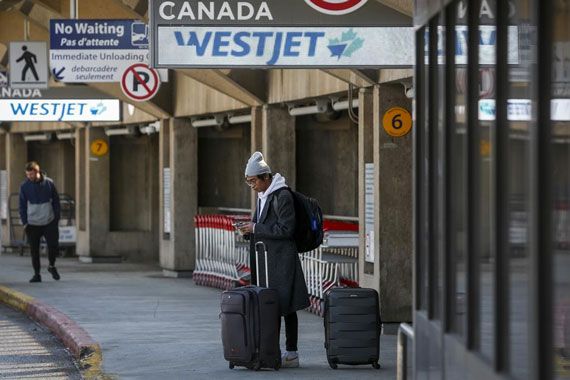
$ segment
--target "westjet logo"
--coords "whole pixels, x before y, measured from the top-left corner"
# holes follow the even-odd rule
[[[241,58],[250,56],[263,57],[268,57],[266,64],[270,66],[278,64],[281,57],[316,57],[318,44],[325,36],[325,32],[307,31],[273,31],[267,30],[251,32],[245,31],[207,31],[203,32],[191,31],[184,32],[174,30],[173,35],[177,45],[181,47],[189,47],[193,48],[197,57],[228,57]]]
[[[12,114],[16,116],[54,116],[59,121],[63,120],[65,116],[79,116],[83,114],[83,111],[87,103],[43,103],[33,103],[10,103]]]
[[[120,120],[120,101],[117,99],[82,99],[78,100],[62,99],[0,99],[0,121],[116,121]]]

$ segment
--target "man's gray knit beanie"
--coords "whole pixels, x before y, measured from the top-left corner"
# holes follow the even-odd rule
[[[245,172],[245,176],[248,177],[255,176],[268,173],[271,173],[271,169],[265,161],[263,155],[259,152],[255,152],[250,158],[246,166]]]

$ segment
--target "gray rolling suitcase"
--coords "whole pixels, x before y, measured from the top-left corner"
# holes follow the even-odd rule
[[[324,318],[325,332],[325,346],[329,364],[333,369],[337,369],[339,364],[357,365],[370,364],[375,368],[379,370],[379,350],[381,327],[381,321],[379,310],[378,294],[374,289],[358,288],[334,288],[325,295],[325,314]]]
[[[242,366],[251,369],[271,368],[278,370],[281,365],[281,354],[279,344],[279,328],[280,320],[279,299],[277,291],[271,288],[256,286],[246,286],[223,292],[221,298],[221,328],[224,357],[229,363],[229,368],[232,369],[236,366]],[[258,264],[260,264],[258,247],[262,247],[265,255],[265,273],[266,283],[269,287],[267,261],[267,253],[264,243],[260,242],[255,245]],[[259,268],[257,264],[257,278],[260,283]]]

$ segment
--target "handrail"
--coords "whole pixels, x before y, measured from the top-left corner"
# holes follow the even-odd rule
[[[414,332],[412,326],[406,323],[401,323],[398,330],[397,347],[397,380],[407,380],[407,356],[408,340],[413,341],[414,337]]]

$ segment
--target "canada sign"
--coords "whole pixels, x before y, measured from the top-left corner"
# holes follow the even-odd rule
[[[319,12],[331,15],[342,15],[350,13],[355,11],[364,5],[368,0],[305,0],[306,3]]]

